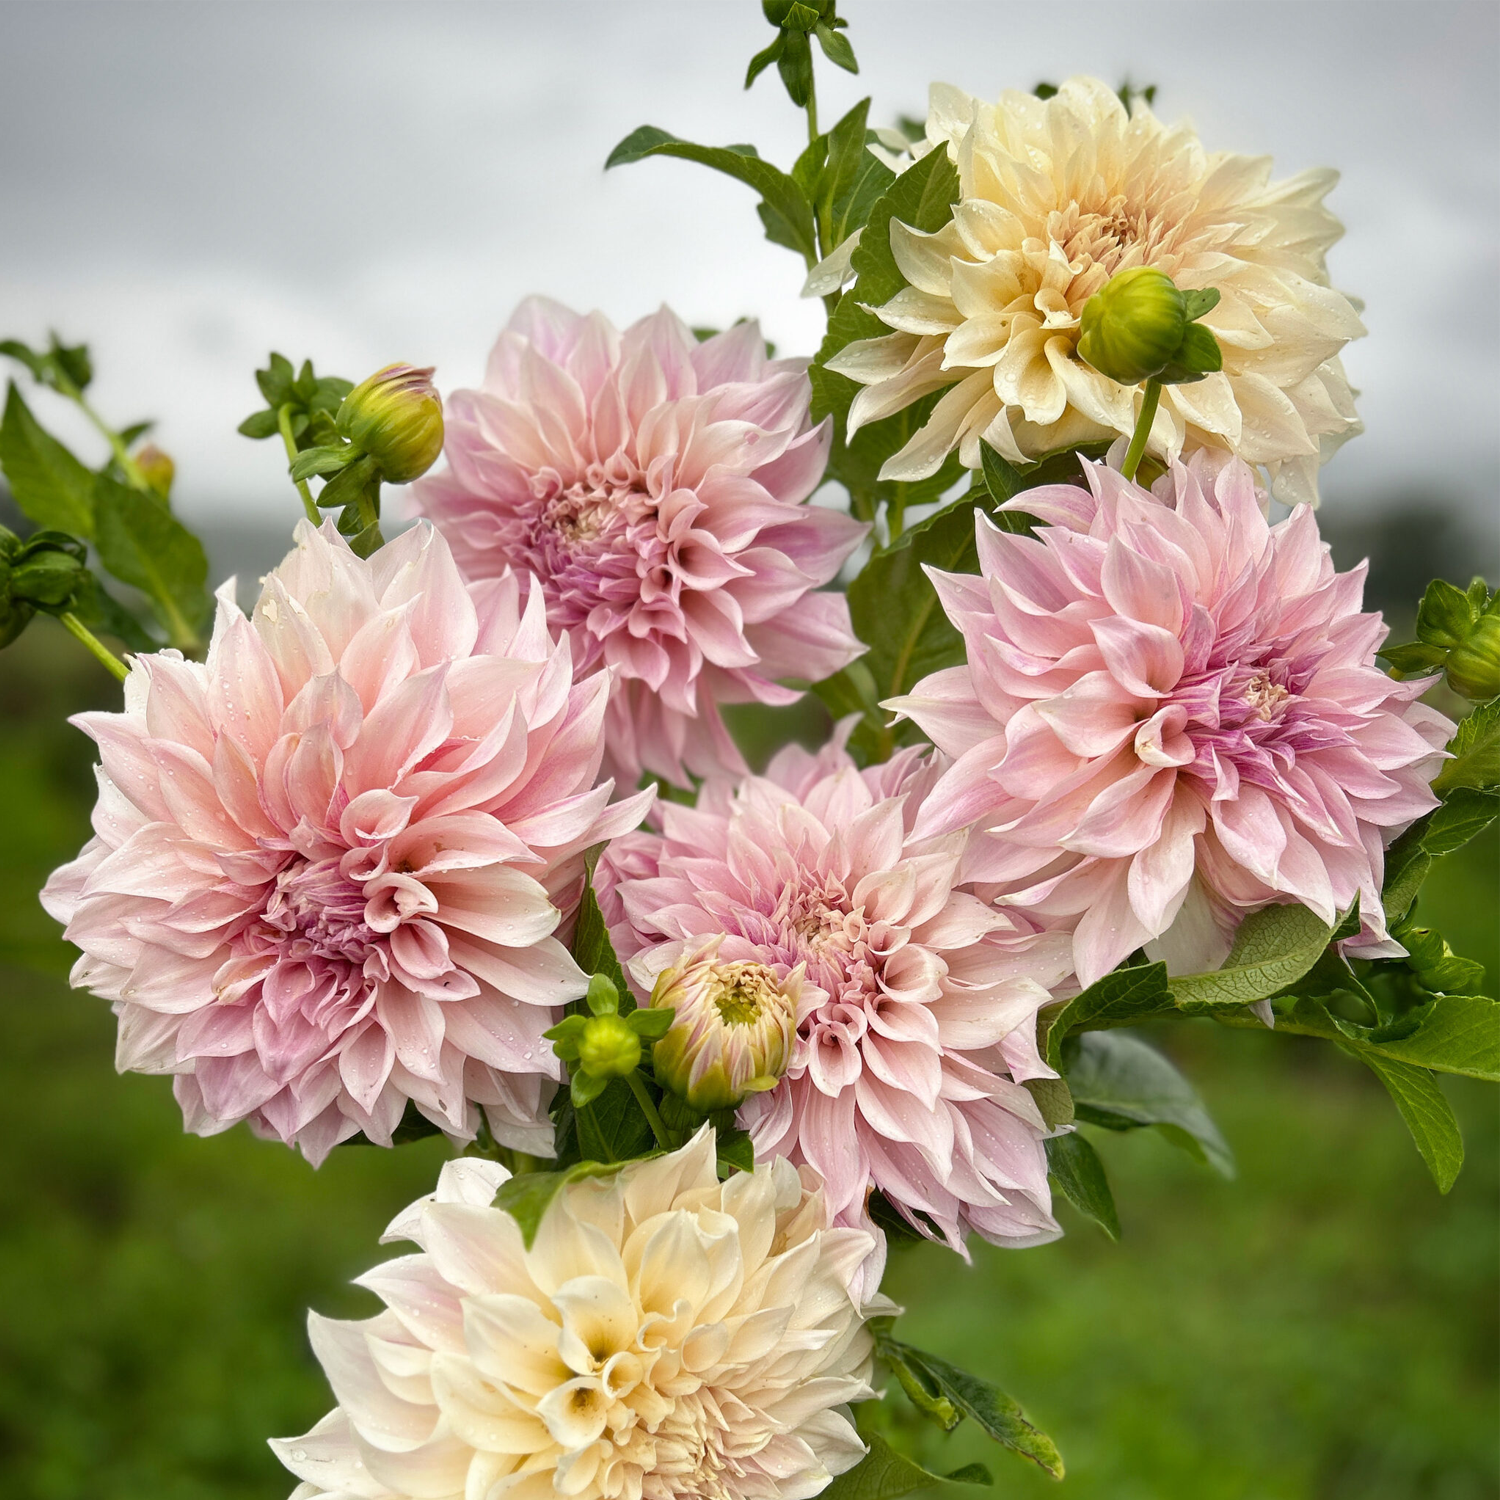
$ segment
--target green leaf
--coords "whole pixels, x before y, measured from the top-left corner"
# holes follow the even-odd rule
[[[1049,1173],[1052,1184],[1073,1207],[1100,1227],[1111,1240],[1118,1240],[1121,1232],[1116,1207],[1102,1162],[1090,1142],[1076,1131],[1070,1134],[1048,1138],[1045,1142]]]
[[[931,1388],[947,1399],[960,1414],[973,1420],[988,1436],[1036,1464],[1055,1479],[1063,1478],[1064,1464],[1053,1442],[1026,1419],[1020,1404],[990,1383],[938,1357],[892,1338],[885,1328],[876,1328],[877,1354],[893,1366],[899,1363],[925,1379]]]
[[[575,1126],[580,1159],[602,1162],[621,1162],[640,1157],[650,1152],[655,1143],[650,1127],[629,1085],[622,1079],[612,1079],[603,1091],[585,1107],[576,1110]]]
[[[980,1464],[967,1465],[947,1476],[935,1475],[895,1450],[877,1433],[864,1434],[869,1447],[866,1457],[853,1468],[838,1476],[821,1493],[822,1500],[892,1500],[939,1483],[947,1482],[991,1485],[993,1477]]]
[[[148,633],[134,614],[108,592],[101,581],[91,573],[87,576],[74,604],[73,612],[79,620],[95,634],[113,637],[133,651],[141,652],[159,649],[161,643]]]
[[[0,430],[0,465],[17,505],[37,526],[67,531],[91,540],[94,534],[93,473],[62,444],[40,426],[14,383],[10,382]]]
[[[1500,793],[1461,786],[1450,793],[1446,800],[1426,818],[1421,839],[1423,849],[1432,856],[1437,857],[1453,852],[1467,843],[1486,828],[1500,815]]]
[[[1058,1010],[1052,1017],[1046,1040],[1046,1054],[1049,1065],[1058,1069],[1062,1056],[1062,1043],[1072,1031],[1095,1030],[1131,1025],[1151,1016],[1167,1012],[1173,1008],[1165,963],[1154,963],[1115,970],[1103,976]]]
[[[1251,1004],[1288,988],[1311,969],[1326,948],[1334,929],[1309,909],[1299,905],[1272,905],[1250,915],[1240,924],[1232,949],[1221,969],[1172,979],[1169,985],[1178,1008],[1190,1014],[1200,1014],[1218,1008]]]
[[[501,1185],[492,1204],[510,1214],[520,1228],[525,1246],[530,1249],[544,1213],[559,1190],[566,1184],[587,1178],[612,1175],[619,1168],[594,1161],[583,1161],[563,1171],[526,1173],[514,1176]]]
[[[852,47],[847,37],[841,32],[828,25],[820,23],[814,30],[825,57],[836,66],[852,74],[857,74],[859,69]]]
[[[1491,788],[1500,785],[1500,698],[1477,707],[1461,721],[1455,735],[1447,747],[1454,758],[1445,763],[1433,783],[1434,792],[1444,797],[1458,788]]]
[[[1203,1106],[1198,1094],[1167,1058],[1138,1037],[1127,1033],[1090,1031],[1069,1042],[1064,1069],[1079,1120],[1117,1130],[1152,1127],[1228,1178],[1235,1172],[1232,1152]]]
[[[1500,1082],[1500,1003],[1481,995],[1438,995],[1432,998],[1419,1025],[1407,1036],[1370,1048],[1384,1058],[1418,1067]],[[1357,1054],[1367,1061],[1364,1049]]]
[[[627,1014],[635,1009],[635,1003],[623,970],[613,949],[609,934],[593,888],[594,870],[603,847],[602,843],[590,850],[585,859],[585,885],[578,914],[572,946],[573,956],[586,975],[602,975],[613,984],[618,996],[620,1014]]]
[[[960,194],[959,176],[944,150],[931,151],[895,179],[871,210],[866,233],[850,262],[859,279],[854,289],[860,302],[876,305],[886,301],[907,284],[896,264],[890,244],[890,223],[892,219],[924,232],[936,232],[952,218],[953,206]]]
[[[981,443],[982,476],[996,506],[1006,503],[1027,487],[1023,473],[1014,466],[987,443]]]
[[[100,474],[95,481],[96,544],[101,562],[117,579],[146,593],[173,644],[189,651],[203,640],[212,617],[213,602],[206,589],[208,564],[200,541],[156,499]]]
[[[1388,663],[1393,670],[1405,676],[1417,676],[1426,675],[1443,667],[1448,653],[1441,648],[1420,643],[1407,644],[1382,647],[1377,654]]]
[[[895,173],[867,149],[869,99],[860,100],[828,133],[826,161],[818,177],[815,205],[823,252],[828,254],[864,224],[879,199],[895,180]]]
[[[761,72],[779,59],[783,45],[781,36],[779,32],[769,45],[751,59],[747,72],[744,87],[749,89]]]
[[[748,1133],[735,1127],[716,1130],[717,1160],[721,1177],[726,1176],[732,1171],[753,1172],[755,1168],[755,1155],[753,1143]]]
[[[1220,301],[1221,293],[1215,287],[1206,289],[1190,290],[1183,292],[1185,318],[1189,322],[1196,321],[1215,308]]]
[[[606,160],[606,169],[662,154],[700,163],[744,182],[760,194],[768,211],[795,242],[791,245],[811,263],[818,260],[811,205],[793,178],[759,157],[751,146],[710,147],[684,141],[657,127],[645,125],[632,132],[617,145]]]
[[[1074,1106],[1066,1081],[1060,1078],[1043,1078],[1026,1079],[1023,1084],[1031,1096],[1048,1128],[1074,1123]]]
[[[1464,1151],[1461,1133],[1453,1112],[1431,1073],[1425,1069],[1394,1060],[1373,1049],[1357,1049],[1355,1054],[1375,1073],[1392,1097],[1440,1191],[1446,1194],[1452,1186],[1462,1166]]]

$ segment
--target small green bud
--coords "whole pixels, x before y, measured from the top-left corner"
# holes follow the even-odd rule
[[[164,499],[169,498],[175,475],[175,463],[167,453],[153,444],[146,444],[135,456],[135,463],[142,476],[153,491]]]
[[[362,453],[374,458],[386,483],[404,484],[427,472],[442,451],[444,430],[441,400],[430,380],[433,370],[397,364],[386,367],[356,386],[343,400],[337,415],[337,430]]]
[[[0,648],[6,647],[22,633],[34,614],[34,609],[23,600],[15,598],[11,590],[12,562],[21,547],[20,539],[6,528],[0,525]]]
[[[1481,617],[1474,625],[1463,642],[1450,650],[1447,660],[1447,679],[1450,686],[1461,695],[1473,701],[1485,701],[1500,696],[1500,613],[1493,610]]]
[[[1123,385],[1135,385],[1161,374],[1181,345],[1189,324],[1183,295],[1165,273],[1147,265],[1120,272],[1084,305],[1077,348],[1080,357],[1101,373]]]
[[[613,1012],[587,1018],[578,1043],[578,1070],[594,1078],[603,1079],[626,1076],[638,1067],[642,1056],[641,1039],[626,1019]]]
[[[40,610],[57,613],[70,609],[87,581],[86,550],[82,542],[65,532],[46,530],[35,532],[11,552],[9,591],[12,598]]]

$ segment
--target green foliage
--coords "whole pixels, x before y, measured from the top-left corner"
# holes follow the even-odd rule
[[[1037,1465],[1055,1479],[1063,1478],[1064,1464],[1054,1443],[1027,1420],[1019,1403],[988,1382],[944,1360],[892,1337],[888,1320],[873,1323],[877,1356],[893,1369],[909,1397],[927,1417],[950,1431],[966,1416],[990,1438]]]
[[[1500,594],[1492,593],[1482,577],[1475,577],[1466,591],[1440,578],[1430,582],[1418,609],[1416,642],[1383,647],[1380,652],[1399,677],[1419,676],[1444,669],[1449,687],[1475,702],[1500,696]]]
[[[585,974],[601,974],[614,986],[622,1014],[635,1009],[635,1003],[622,968],[612,946],[607,928],[593,888],[593,879],[598,859],[604,848],[602,844],[590,849],[585,860],[585,884],[572,941],[572,954]]]
[[[237,428],[241,434],[257,440],[276,436],[279,431],[280,413],[285,412],[297,450],[334,444],[339,439],[335,419],[343,399],[353,388],[353,383],[339,377],[317,375],[311,360],[305,360],[298,371],[284,355],[272,351],[266,368],[255,372],[256,382],[267,406],[245,419]]]
[[[760,74],[774,62],[790,99],[799,108],[807,107],[814,94],[813,67],[809,36],[815,36],[828,60],[849,73],[858,73],[858,65],[851,46],[843,31],[848,22],[837,16],[834,0],[763,0],[763,13],[778,29],[776,38],[750,60],[744,86],[748,90]]]
[[[1460,788],[1489,789],[1500,785],[1500,699],[1479,706],[1460,722],[1455,735],[1447,747],[1453,758],[1445,763],[1433,783],[1433,790],[1443,797]]]
[[[70,397],[80,396],[92,382],[93,369],[87,345],[65,346],[55,332],[49,335],[49,347],[44,351],[33,350],[20,340],[0,340],[0,354],[22,363],[37,382]],[[151,424],[141,424],[135,435],[139,436]]]
[[[1462,1166],[1464,1155],[1462,1135],[1453,1112],[1430,1071],[1388,1058],[1371,1049],[1362,1049],[1356,1054],[1376,1074],[1393,1099],[1440,1191],[1445,1194],[1450,1190]]]
[[[1236,1173],[1232,1151],[1205,1109],[1196,1091],[1167,1058],[1133,1033],[1091,1031],[1070,1040],[1063,1050],[1062,1066],[1079,1120],[1116,1131],[1153,1127],[1173,1143],[1228,1178]]]
[[[705,165],[742,181],[761,195],[760,211],[767,238],[801,254],[810,266],[818,259],[811,202],[796,180],[759,156],[754,146],[707,147],[684,141],[655,126],[644,125],[629,134],[613,149],[606,161],[606,169],[660,155],[676,157]]]
[[[95,540],[101,561],[116,578],[144,592],[174,645],[188,651],[198,648],[206,634],[213,614],[213,601],[206,588],[207,560],[200,541],[152,494],[131,488],[103,474],[96,477],[94,488]]]
[[[1063,1059],[1063,1043],[1071,1033],[1085,1029],[1096,1030],[1138,1024],[1145,1019],[1168,1012],[1174,1007],[1165,964],[1153,963],[1119,968],[1103,976],[1051,1014],[1045,1040],[1046,1058],[1050,1066],[1058,1069]]]
[[[1118,1213],[1103,1164],[1090,1142],[1078,1131],[1048,1138],[1045,1142],[1050,1184],[1078,1211],[1100,1227],[1111,1240],[1118,1240],[1120,1236]]]
[[[1192,1015],[1220,1008],[1250,1005],[1288,988],[1312,968],[1324,951],[1335,929],[1304,906],[1292,904],[1270,906],[1252,914],[1240,924],[1231,950],[1221,969],[1172,979],[1170,988],[1178,1008]]]
[[[820,249],[825,256],[865,225],[877,201],[895,180],[895,173],[866,148],[873,135],[867,124],[870,99],[861,100],[828,133],[813,140],[794,166],[792,175],[812,204]]]
[[[951,1483],[990,1485],[994,1480],[982,1464],[967,1465],[946,1475],[933,1473],[896,1451],[877,1433],[864,1434],[870,1450],[858,1465],[833,1480],[820,1494],[830,1500],[892,1500],[936,1484]]]
[[[0,466],[18,506],[37,526],[71,533],[91,540],[94,533],[93,474],[73,453],[40,426],[13,381],[8,388],[4,413],[0,423]]]
[[[494,1199],[494,1205],[510,1214],[519,1226],[526,1247],[530,1249],[545,1211],[563,1185],[589,1178],[613,1175],[619,1166],[597,1161],[579,1161],[565,1170],[549,1172],[529,1172],[514,1176],[501,1185]]]

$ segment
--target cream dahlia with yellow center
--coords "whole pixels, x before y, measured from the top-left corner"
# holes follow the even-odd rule
[[[687,1147],[565,1186],[546,1207],[529,1249],[514,1217],[492,1203],[507,1174],[498,1164],[467,1159],[445,1165],[436,1194],[398,1216],[386,1238],[412,1240],[422,1249],[359,1278],[387,1307],[365,1323],[310,1319],[311,1337],[341,1405],[304,1437],[272,1443],[283,1463],[304,1481],[293,1500],[498,1500],[595,1500],[805,1500],[859,1461],[864,1452],[846,1404],[870,1396],[872,1344],[864,1319],[890,1303],[857,1305],[849,1289],[875,1241],[861,1230],[831,1228],[818,1179],[783,1160],[718,1182],[713,1133],[705,1127]]]
[[[1217,288],[1221,301],[1202,321],[1217,336],[1224,370],[1196,383],[1165,388],[1147,451],[1160,459],[1203,447],[1227,450],[1266,470],[1278,499],[1316,503],[1318,466],[1360,426],[1338,352],[1364,331],[1351,300],[1329,286],[1324,256],[1343,228],[1321,202],[1338,178],[1327,169],[1272,183],[1269,158],[1206,152],[1189,124],[1164,125],[1141,103],[1128,112],[1114,91],[1096,79],[1073,78],[1048,100],[1009,91],[991,106],[947,85],[933,85],[926,136],[956,163],[962,188],[951,222],[930,235],[892,220],[891,249],[909,285],[875,312],[895,333],[849,344],[829,365],[863,385],[848,418],[851,432],[947,387],[927,422],[881,470],[882,479],[911,480],[931,475],[955,447],[967,467],[979,468],[981,439],[1016,463],[1074,444],[1130,434],[1143,388],[1119,385],[1082,362],[1076,349],[1083,306],[1119,271],[1146,264],[1167,273],[1183,290]]]

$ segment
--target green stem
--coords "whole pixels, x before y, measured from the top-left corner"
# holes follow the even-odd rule
[[[65,612],[58,616],[64,627],[118,680],[123,682],[129,677],[129,668],[94,636],[72,612]]]
[[[642,1108],[658,1144],[665,1150],[672,1149],[674,1142],[664,1123],[641,1078],[638,1070],[634,1070],[625,1076],[627,1082]]]
[[[819,134],[815,85],[810,82],[806,111],[808,123],[808,140],[810,144],[816,140]]]
[[[283,404],[277,411],[278,426],[290,463],[297,459],[298,452],[290,421],[290,405]],[[323,519],[305,480],[294,481],[303,504],[306,516],[314,527],[320,526]]]
[[[1162,387],[1159,381],[1153,378],[1147,381],[1142,407],[1121,471],[1126,480],[1133,480],[1144,455],[1150,431],[1158,409]]]

